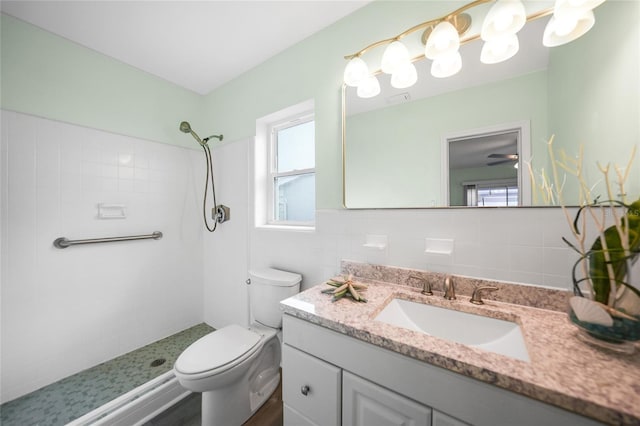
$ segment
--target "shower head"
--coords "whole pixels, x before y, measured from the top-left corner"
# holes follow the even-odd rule
[[[223,139],[223,135],[213,135],[208,137],[204,139],[202,139],[192,130],[190,125],[188,122],[184,121],[182,122],[181,122],[179,127],[181,131],[185,133],[189,133],[195,138],[198,143],[204,146],[208,141],[208,140],[212,138],[216,138],[220,141],[224,140]]]
[[[191,131],[191,127],[189,123],[185,121],[184,121],[180,123],[180,130],[185,133],[190,133]]]
[[[179,127],[182,132],[186,133],[190,133],[196,140],[200,145],[204,145],[207,141],[204,141],[192,130],[190,125],[188,122],[184,121],[182,122],[181,122]]]

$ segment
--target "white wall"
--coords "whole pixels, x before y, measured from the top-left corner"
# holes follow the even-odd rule
[[[2,251],[1,332],[2,402],[9,400],[66,376],[201,322],[203,318],[202,295],[202,238],[200,210],[201,195],[196,182],[204,171],[197,151],[114,134],[2,110],[2,198],[1,219]],[[153,240],[70,247],[64,250],[53,248],[52,241],[62,236],[72,239],[144,234],[162,231],[165,237],[158,241]],[[121,203],[127,206],[127,219],[98,220],[97,203]]]
[[[204,303],[205,321],[216,328],[234,323],[248,325],[248,290],[245,282],[248,277],[248,243],[247,238],[248,226],[248,149],[253,140],[245,140],[212,147],[213,164],[216,188],[217,203],[230,207],[230,220],[218,226],[216,231],[212,234],[205,231],[204,242]],[[204,179],[204,176],[199,176],[198,180]]]

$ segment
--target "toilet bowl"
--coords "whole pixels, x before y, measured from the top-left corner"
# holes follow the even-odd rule
[[[299,292],[301,275],[268,268],[250,271],[250,281],[249,292],[254,320],[249,328],[234,324],[219,329],[199,339],[182,352],[174,366],[174,372],[178,380],[183,387],[194,392],[202,392],[202,426],[241,425],[262,406],[276,388],[280,379],[279,369],[281,358],[281,344],[277,334],[282,322],[279,301]]]

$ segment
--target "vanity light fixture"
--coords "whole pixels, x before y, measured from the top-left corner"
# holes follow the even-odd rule
[[[526,22],[552,15],[545,29],[542,42],[547,47],[558,46],[577,39],[591,28],[596,20],[592,10],[606,0],[556,0],[553,8],[544,9],[527,16],[522,0],[475,0],[442,17],[426,21],[408,29],[394,37],[373,43],[357,52],[344,57],[349,61],[344,73],[344,81],[346,85],[356,87],[358,96],[365,98],[373,97],[380,93],[380,85],[376,76],[381,72],[391,74],[391,85],[396,88],[407,88],[416,83],[418,77],[414,62],[424,59],[432,60],[431,73],[434,77],[445,78],[454,75],[462,69],[462,58],[459,52],[459,46],[478,39],[484,40],[480,60],[486,64],[496,64],[512,57],[519,51],[519,41],[516,33],[521,30]],[[483,21],[481,33],[467,36],[466,33],[471,25],[472,18],[466,11],[482,4],[495,2]],[[379,46],[386,46],[382,57],[380,70],[371,73],[362,57],[366,53]],[[425,45],[424,52],[413,57],[401,39],[418,31],[423,31],[421,41]]]

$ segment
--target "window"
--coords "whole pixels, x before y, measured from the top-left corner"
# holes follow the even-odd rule
[[[491,206],[495,207],[506,206],[517,206],[519,197],[517,181],[480,181],[476,182],[467,182],[463,184],[464,188],[465,206],[483,206],[487,207]]]
[[[307,112],[287,119],[274,124],[270,127],[268,192],[269,196],[268,201],[269,223],[281,225],[313,225],[315,218],[315,123],[313,115]]]

